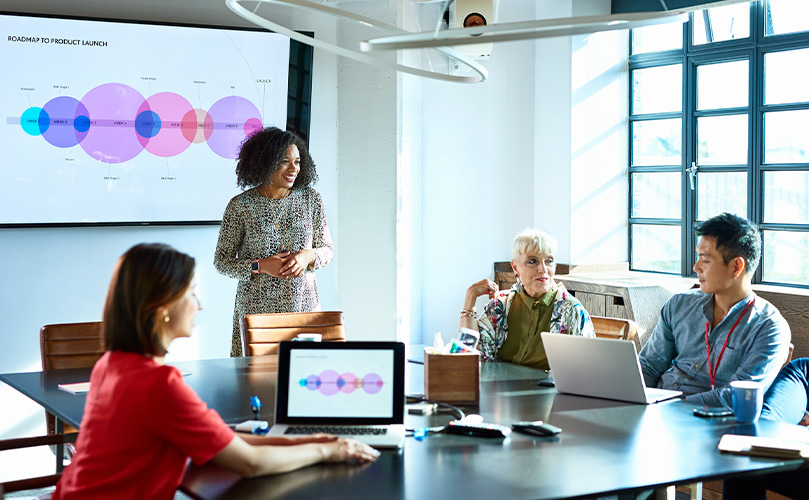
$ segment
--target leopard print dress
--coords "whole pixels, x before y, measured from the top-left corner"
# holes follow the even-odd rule
[[[256,188],[251,188],[231,199],[223,215],[213,264],[219,273],[238,280],[233,319],[231,357],[242,356],[240,321],[243,315],[255,313],[297,312],[319,311],[320,307],[314,270],[321,268],[332,260],[334,251],[321,197],[313,188],[293,189],[287,197],[280,199],[270,199],[261,195]],[[302,249],[313,249],[316,256],[314,263],[300,277],[284,280],[265,274],[254,274],[250,272],[251,261],[286,251],[295,252]]]

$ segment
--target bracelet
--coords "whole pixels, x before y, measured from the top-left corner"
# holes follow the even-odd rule
[[[466,317],[468,317],[472,319],[477,319],[477,315],[475,310],[470,310],[462,309],[460,316],[461,318]]]

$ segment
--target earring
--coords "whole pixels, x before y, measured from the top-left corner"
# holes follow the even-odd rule
[[[167,315],[165,316],[164,317],[164,322],[168,323],[170,320],[169,316]]]

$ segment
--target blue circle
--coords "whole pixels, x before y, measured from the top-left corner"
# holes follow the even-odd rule
[[[42,135],[41,124],[41,118],[44,113],[46,121],[48,120],[47,114],[41,107],[30,107],[24,111],[20,119],[20,124],[23,130],[28,134],[34,136]]]
[[[74,120],[74,129],[78,132],[82,133],[87,131],[90,127],[90,120],[88,116],[84,115],[78,115]]]
[[[158,115],[154,112],[150,110],[147,110],[140,113],[135,120],[135,130],[141,137],[148,138],[152,138],[160,131],[161,125],[161,121]]]
[[[346,385],[346,381],[342,378],[338,378],[336,383],[339,389],[345,386]]]

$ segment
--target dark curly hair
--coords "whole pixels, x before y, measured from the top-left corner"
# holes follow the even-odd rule
[[[300,170],[293,185],[293,189],[307,187],[316,182],[318,178],[315,165],[303,140],[292,132],[285,131],[275,127],[269,127],[255,133],[247,138],[241,145],[236,168],[237,182],[238,186],[244,189],[259,186],[269,180],[277,170],[288,148],[293,144],[297,146],[300,156]]]

